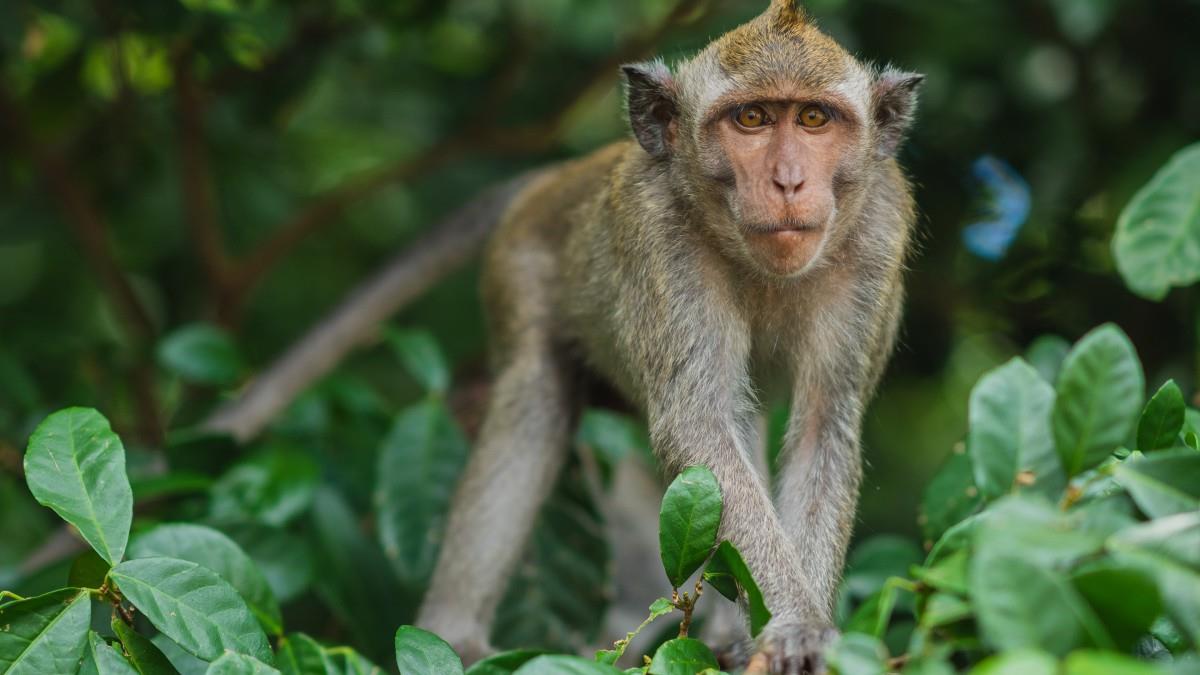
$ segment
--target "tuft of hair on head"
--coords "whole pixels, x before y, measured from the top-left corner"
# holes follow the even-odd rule
[[[809,23],[808,15],[800,5],[799,0],[773,0],[768,8],[767,13],[770,17],[772,28],[783,33],[797,33],[802,31]]]

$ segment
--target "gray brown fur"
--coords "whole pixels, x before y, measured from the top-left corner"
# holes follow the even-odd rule
[[[776,1],[764,16],[722,37],[672,73],[660,63],[627,68],[632,123],[638,142],[622,141],[537,178],[510,205],[485,254],[484,294],[497,380],[481,438],[455,499],[439,564],[417,623],[444,635],[469,661],[485,655],[492,616],[539,507],[564,461],[584,371],[601,375],[645,414],[656,453],[669,473],[697,463],[713,469],[724,493],[725,509],[720,532],[740,549],[759,582],[773,617],[757,644],[777,674],[822,670],[820,650],[830,640],[834,598],[853,522],[861,474],[859,435],[863,412],[892,350],[901,312],[903,264],[915,215],[910,189],[893,156],[911,116],[915,76],[881,75],[855,61],[787,2]],[[706,107],[734,87],[772,89],[787,78],[811,89],[835,89],[861,103],[857,141],[838,170],[836,217],[818,260],[796,277],[777,278],[752,266],[740,241],[719,153],[706,138]],[[775,496],[750,459],[762,398],[781,395],[793,401]]]

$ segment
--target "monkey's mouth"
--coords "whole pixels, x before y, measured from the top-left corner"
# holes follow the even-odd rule
[[[822,224],[796,219],[787,219],[778,221],[770,222],[749,223],[743,226],[747,235],[773,235],[791,233],[813,232],[822,229]]]

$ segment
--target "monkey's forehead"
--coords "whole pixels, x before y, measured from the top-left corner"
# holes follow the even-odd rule
[[[775,15],[766,14],[725,34],[709,47],[724,74],[742,88],[775,88],[792,84],[811,89],[829,88],[851,77],[858,64],[849,53],[800,14],[786,21]]]

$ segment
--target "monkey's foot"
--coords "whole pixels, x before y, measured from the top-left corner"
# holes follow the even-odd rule
[[[765,662],[766,672],[772,675],[823,675],[826,671],[824,651],[839,637],[837,630],[825,624],[783,623],[778,625],[768,625],[757,639],[757,653],[751,661],[751,666]]]

